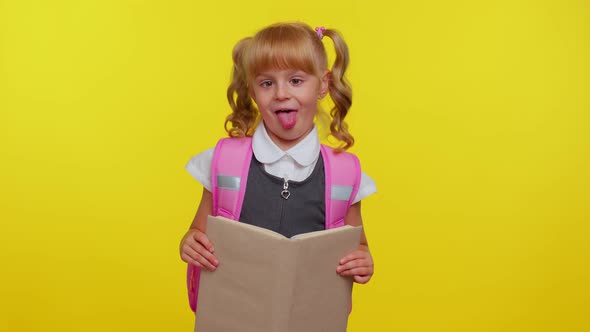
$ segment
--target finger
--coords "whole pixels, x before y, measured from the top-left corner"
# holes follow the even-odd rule
[[[192,260],[197,262],[199,263],[201,267],[207,268],[209,270],[214,271],[217,267],[214,265],[204,257],[198,252],[189,247],[188,249],[184,251],[184,254],[188,255]],[[208,251],[203,251],[206,252]]]
[[[349,269],[341,271],[338,273],[342,276],[364,276],[371,275],[371,269],[367,267],[357,267],[355,268]]]
[[[337,271],[340,272],[351,269],[361,267],[367,267],[372,266],[372,264],[370,260],[366,259],[354,259],[356,260],[348,261],[347,263],[339,265],[337,268]]]
[[[343,257],[339,262],[342,265],[347,263],[348,262],[355,260],[367,258],[369,255],[367,252],[359,250],[357,250]]]
[[[354,277],[353,275],[353,280],[358,283],[361,284],[365,284],[370,280],[372,276],[370,275],[365,276],[355,275]]]
[[[208,238],[203,232],[197,231],[193,236],[194,239],[198,242],[211,253],[214,252],[214,248],[213,245]]]
[[[195,251],[200,255],[204,257],[208,262],[218,267],[219,263],[219,262],[215,256],[202,245],[200,243],[193,241],[191,241],[186,244],[191,248],[189,249],[191,249]]]
[[[182,260],[188,264],[190,264],[200,268],[202,268],[202,266],[199,262],[195,260],[187,254],[183,252],[181,255]]]

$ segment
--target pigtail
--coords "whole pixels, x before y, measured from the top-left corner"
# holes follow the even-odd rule
[[[242,60],[243,54],[248,44],[253,39],[249,37],[243,39],[236,44],[233,50],[232,56],[234,65],[233,67],[232,80],[227,90],[227,99],[233,112],[226,117],[224,127],[230,137],[238,137],[251,136],[256,124],[258,112],[250,98],[246,75],[243,67]],[[228,127],[231,122],[231,128]]]
[[[354,145],[354,137],[348,131],[348,126],[344,120],[352,104],[352,90],[345,78],[345,73],[349,63],[349,55],[348,48],[345,42],[337,31],[330,29],[325,29],[322,34],[332,39],[335,49],[336,56],[335,61],[332,67],[329,88],[329,92],[334,105],[330,112],[332,119],[330,126],[331,135],[344,143],[336,149],[339,151],[347,150]]]

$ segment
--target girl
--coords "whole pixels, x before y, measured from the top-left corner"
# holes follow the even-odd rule
[[[303,23],[280,23],[268,27],[237,43],[233,51],[233,77],[227,92],[228,101],[233,111],[226,119],[225,126],[229,136],[233,138],[251,136],[253,155],[248,173],[246,190],[238,220],[276,231],[288,237],[301,233],[325,229],[324,181],[324,172],[319,140],[314,118],[321,118],[318,102],[328,94],[335,104],[331,112],[330,134],[341,142],[338,153],[349,148],[355,143],[344,120],[351,105],[351,90],[344,77],[349,59],[347,46],[337,31],[321,27],[314,30]],[[213,147],[192,158],[186,166],[189,173],[204,186],[201,202],[190,228],[181,241],[180,250],[181,259],[190,265],[214,271],[220,263],[214,254],[214,244],[209,241],[205,232],[207,215],[213,214],[211,163],[214,158]],[[364,232],[357,250],[341,259],[335,270],[342,276],[351,277],[358,283],[368,283],[373,273],[373,263]],[[355,226],[362,225],[360,200],[377,191],[373,180],[362,173],[358,192],[344,218],[344,223]],[[327,57],[322,40],[325,35],[332,40],[336,51],[335,64],[328,70]],[[286,211],[272,208],[273,204],[283,199],[290,200]]]

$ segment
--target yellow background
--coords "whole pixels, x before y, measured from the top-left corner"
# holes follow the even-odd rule
[[[590,331],[590,65],[590,4],[586,1],[406,1],[380,2],[343,0],[261,1],[66,1],[0,0],[0,331],[191,331],[193,320],[186,301],[183,265],[178,256],[178,244],[196,209],[202,188],[184,171],[184,164],[193,155],[213,145],[223,134],[223,120],[229,109],[224,97],[231,66],[230,51],[236,41],[271,23],[290,19],[339,29],[349,44],[352,61],[349,75],[354,91],[354,102],[349,121],[363,169],[377,181],[379,193],[363,202],[364,219],[377,271],[369,285],[355,287],[354,308],[347,331]]]

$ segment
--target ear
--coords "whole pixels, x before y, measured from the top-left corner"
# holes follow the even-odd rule
[[[320,99],[326,96],[329,91],[330,80],[331,78],[331,73],[329,70],[325,70],[323,74],[320,79]]]

